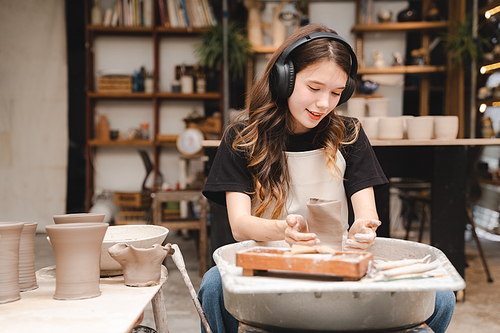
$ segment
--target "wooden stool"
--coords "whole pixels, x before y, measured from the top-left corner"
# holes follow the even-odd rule
[[[177,191],[167,191],[155,192],[150,195],[153,199],[152,205],[153,215],[153,224],[163,226],[171,230],[178,230],[182,229],[195,230],[199,230],[199,241],[198,245],[199,255],[199,273],[201,277],[207,270],[207,252],[208,245],[207,238],[207,201],[200,191],[194,190],[181,190]],[[188,218],[186,219],[173,219],[163,220],[162,203],[171,202],[178,202],[181,201],[198,201],[200,205],[199,219]]]
[[[238,328],[238,333],[271,333],[284,332],[287,330],[274,331],[270,331],[255,327],[245,324],[240,322]],[[424,324],[407,329],[395,331],[388,331],[385,333],[433,333],[434,331],[433,330],[429,328],[427,324],[423,323]],[[335,331],[331,331],[332,333]],[[376,332],[380,332],[382,331],[378,331]]]

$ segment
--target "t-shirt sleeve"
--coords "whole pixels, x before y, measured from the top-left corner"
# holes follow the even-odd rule
[[[202,192],[208,199],[222,205],[226,206],[226,200],[225,193],[229,191],[234,192],[241,192],[249,195],[253,191],[252,180],[251,176],[247,168],[247,162],[242,152],[236,151],[231,147],[236,134],[234,128],[229,128],[225,133],[218,148],[208,176]]]
[[[353,144],[344,146],[343,154],[346,161],[346,170],[344,176],[344,184],[346,193],[348,198],[358,191],[370,187],[376,187],[389,183],[380,165],[367,136],[361,126],[357,140]]]

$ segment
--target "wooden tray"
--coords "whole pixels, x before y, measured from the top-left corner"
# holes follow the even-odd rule
[[[287,272],[302,273],[306,273],[311,275],[330,276],[338,277],[344,280],[358,280],[365,275],[368,268],[368,263],[373,260],[373,254],[368,252],[339,252],[335,255],[329,254],[286,254],[290,250],[286,248],[255,247],[250,249],[242,251],[236,253],[236,265],[243,268],[243,275],[248,276],[261,275],[263,271],[275,270]]]

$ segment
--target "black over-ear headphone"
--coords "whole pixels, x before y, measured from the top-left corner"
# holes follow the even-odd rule
[[[316,32],[301,38],[289,45],[278,58],[273,67],[272,71],[272,75],[277,93],[277,97],[281,99],[287,99],[292,93],[294,88],[295,78],[295,71],[293,62],[287,58],[292,51],[301,45],[313,40],[321,38],[328,38],[337,41],[346,46],[350,53],[351,59],[351,70],[347,78],[346,86],[341,95],[338,105],[345,103],[352,95],[355,89],[355,81],[358,65],[357,59],[355,53],[345,39],[338,35],[330,32]]]

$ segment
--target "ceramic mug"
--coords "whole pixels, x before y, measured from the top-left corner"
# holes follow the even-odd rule
[[[386,117],[388,114],[388,109],[389,99],[387,98],[370,98],[366,101],[368,108],[368,116]]]
[[[408,139],[411,140],[428,140],[432,139],[433,132],[434,126],[434,116],[417,116],[410,118],[406,119]]]
[[[378,139],[378,127],[379,117],[365,117],[361,119],[360,119],[364,131],[367,136],[370,140],[374,140]]]
[[[363,97],[351,97],[347,102],[347,114],[352,117],[360,118],[365,116],[366,103],[366,99]]]
[[[396,140],[403,139],[404,135],[403,118],[401,117],[380,117],[378,121],[378,139],[392,140]]]
[[[458,116],[434,116],[434,130],[435,138],[439,140],[449,140],[456,139],[458,134],[459,126],[459,120]]]

